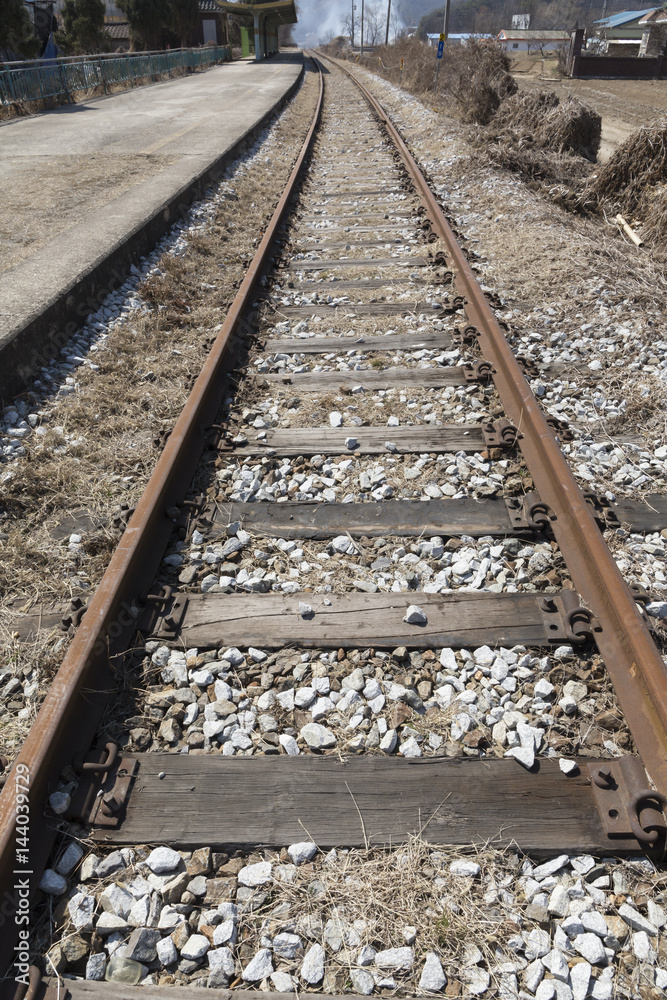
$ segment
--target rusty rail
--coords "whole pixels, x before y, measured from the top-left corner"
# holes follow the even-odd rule
[[[223,382],[240,339],[241,316],[254,295],[258,281],[269,260],[274,238],[286,215],[291,196],[312,143],[322,107],[323,79],[320,71],[320,90],[316,113],[288,183],[229,312],[135,512],[82,621],[0,797],[0,970],[12,961],[18,929],[15,924],[15,817],[18,773],[29,773],[33,812],[31,864],[34,888],[56,834],[37,812],[49,791],[51,783],[65,764],[85,756],[100,714],[94,698],[102,699],[110,667],[135,627],[139,594],[147,592],[173,526],[172,509],[182,498],[204,447],[206,427],[214,420],[223,390]],[[542,499],[556,515],[551,523],[576,587],[595,618],[590,624],[644,763],[660,792],[667,791],[667,671],[655,646],[553,434],[427,182],[400,135],[370,92],[343,67],[360,89],[394,143],[422,199],[433,229],[445,242],[470,324],[475,327],[483,357],[494,366],[493,379],[507,413],[520,432],[519,443]]]
[[[31,890],[39,880],[55,836],[40,814],[51,783],[65,764],[87,751],[100,714],[93,711],[94,692],[104,695],[110,655],[121,651],[136,625],[136,598],[150,586],[173,526],[170,509],[182,500],[205,444],[205,428],[214,421],[224,387],[224,376],[240,339],[239,328],[243,313],[252,301],[259,279],[269,263],[275,238],[286,214],[320,119],[325,84],[319,65],[319,93],[316,110],[308,133],[284,191],[228,313],[143,494],[67,652],[22,749],[9,774],[0,798],[0,975],[10,964],[19,929],[13,920],[16,911],[15,840],[16,774],[29,774],[30,798],[33,804],[30,851]]]
[[[541,500],[556,514],[551,525],[576,589],[592,613],[593,638],[604,661],[643,764],[660,792],[667,793],[667,669],[628,588],[598,527],[591,508],[578,485],[549,424],[520,367],[495,316],[468,263],[430,186],[399,132],[370,91],[338,60],[332,60],[359,88],[391,138],[423,202],[434,231],[445,243],[457,290],[465,297],[465,313],[475,332],[482,355],[495,369],[492,377],[508,417],[520,431],[519,444]]]

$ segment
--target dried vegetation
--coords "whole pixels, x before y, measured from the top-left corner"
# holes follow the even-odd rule
[[[364,61],[369,68],[446,112],[453,112],[463,121],[473,126],[473,140],[492,162],[517,173],[557,202],[578,210],[592,207],[584,194],[586,181],[600,144],[601,117],[590,108],[573,98],[562,101],[554,92],[520,93],[510,71],[511,60],[498,44],[488,39],[471,39],[463,45],[450,45],[442,63],[436,94],[434,49],[414,39],[378,51]],[[400,73],[401,58],[405,66]]]
[[[601,118],[595,111],[570,96],[564,102],[552,91],[524,92],[511,95],[502,104],[487,129],[477,134],[477,142],[483,144],[488,155],[494,163],[519,174],[533,186],[564,207],[575,210],[592,209],[594,204],[585,194],[587,180],[592,172],[601,137]]]
[[[601,203],[632,218],[636,217],[640,221],[642,237],[647,242],[653,243],[664,242],[667,235],[667,117],[640,128],[625,141],[599,171],[591,184],[591,188]]]
[[[517,92],[517,85],[510,73],[510,61],[500,46],[488,39],[470,39],[460,50],[459,58],[448,62],[443,81],[443,89],[452,95],[457,103],[464,121],[487,125],[493,118],[504,101]]]
[[[621,213],[637,224],[642,238],[658,259],[662,259],[667,231],[667,118],[662,118],[641,128],[627,139],[605,165],[595,172],[594,165],[601,140],[601,115],[571,95],[562,101],[554,91],[517,91],[509,58],[494,41],[470,39],[465,45],[450,45],[441,66],[437,95],[434,91],[436,62],[433,48],[413,38],[388,47],[377,48],[363,60],[367,68],[409,91],[437,109],[452,113],[474,127],[473,142],[495,164],[519,174],[532,187],[568,211],[604,216]],[[331,55],[351,58],[350,50],[334,43],[328,48]]]
[[[361,64],[394,83],[399,83],[407,90],[444,108],[454,102],[463,121],[484,124],[489,122],[505,98],[517,91],[517,86],[510,72],[510,61],[500,46],[488,39],[471,39],[463,45],[448,46],[447,58],[441,60],[437,90],[434,94],[436,63],[434,49],[415,39],[404,39],[391,46],[376,47],[372,55],[367,55]],[[335,57],[351,57],[349,49],[342,48],[334,43],[326,48]]]
[[[563,102],[554,92],[546,91],[528,92],[524,91],[509,96],[499,108],[487,133],[487,138],[499,143],[546,150],[556,154],[573,153],[594,161],[600,145],[601,129],[601,116],[573,97],[568,97]]]
[[[434,848],[427,843],[429,824],[438,811],[431,816],[422,816],[422,834],[391,850],[368,848],[327,853],[320,863],[300,867],[293,882],[276,883],[268,912],[284,911],[299,928],[330,923],[331,931],[342,930],[340,950],[332,956],[327,990],[336,993],[348,987],[360,946],[403,947],[413,934],[419,941],[419,953],[436,952],[441,958],[446,973],[468,969],[483,961],[492,969],[497,963],[496,948],[512,909],[498,900],[496,909],[484,904],[477,884],[494,895],[504,879],[512,880],[521,861],[515,853],[482,848],[471,852],[470,859],[482,868],[476,879],[450,873],[450,863],[461,859],[460,851]],[[256,947],[267,912],[244,913],[240,929],[241,937]],[[394,979],[410,981],[413,974],[393,970]]]

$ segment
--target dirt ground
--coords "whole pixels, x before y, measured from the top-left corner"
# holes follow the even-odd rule
[[[562,98],[569,96],[577,97],[590,106],[602,116],[602,144],[597,158],[602,162],[606,161],[619,145],[635,130],[667,114],[667,80],[640,81],[626,80],[574,80],[566,78],[557,80],[551,71],[552,63],[545,63],[545,79],[541,78],[541,61],[532,64],[528,73],[515,72],[515,78],[521,90],[553,90]]]

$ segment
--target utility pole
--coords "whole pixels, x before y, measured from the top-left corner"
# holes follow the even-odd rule
[[[391,0],[388,0],[388,6],[386,27],[385,46],[388,46],[389,42],[390,21],[391,7]]]
[[[360,53],[360,57],[363,57],[364,49],[364,0],[362,0],[361,25]]]
[[[351,47],[354,48],[354,15],[355,5],[354,0],[351,0]]]
[[[443,31],[440,36],[440,41],[438,46],[438,50],[436,66],[436,70],[434,86],[434,93],[437,93],[438,80],[440,63],[444,50],[444,44],[447,39],[449,30],[450,0],[445,0],[444,16]]]

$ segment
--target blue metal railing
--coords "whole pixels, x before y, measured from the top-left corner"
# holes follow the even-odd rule
[[[105,92],[112,85],[171,73],[175,70],[194,70],[231,60],[231,49],[227,46],[207,46],[194,49],[178,49],[163,51],[55,59],[47,62],[33,61],[0,63],[0,104],[34,101],[49,97],[64,96],[94,88],[100,88]]]

